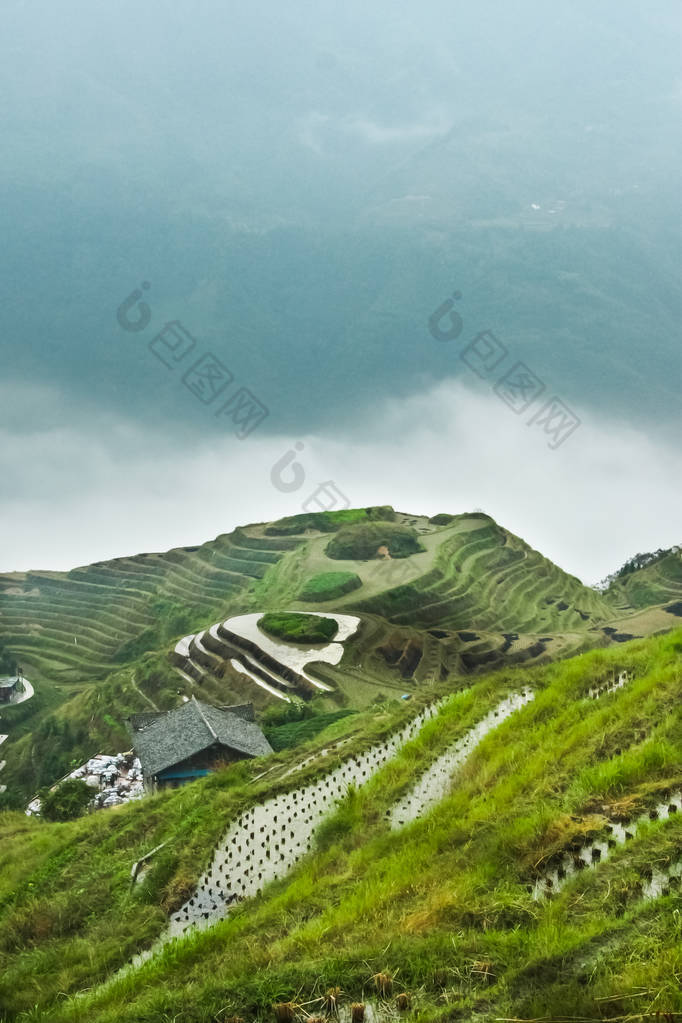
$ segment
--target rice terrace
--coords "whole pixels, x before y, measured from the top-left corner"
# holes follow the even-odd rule
[[[640,1019],[647,1013],[682,1014],[680,892],[682,873],[682,627],[682,560],[679,549],[656,552],[593,590],[567,574],[483,513],[421,517],[382,506],[300,516],[242,527],[203,545],[103,562],[65,572],[29,572],[0,576],[0,641],[8,674],[19,661],[32,682],[32,699],[2,706],[3,744],[0,1019],[61,1021],[418,1020],[567,1019]],[[135,798],[97,799],[75,767],[102,753],[113,794],[118,762],[139,755]],[[88,805],[68,803],[65,776],[75,774]],[[46,803],[37,817],[22,812],[37,793]]]

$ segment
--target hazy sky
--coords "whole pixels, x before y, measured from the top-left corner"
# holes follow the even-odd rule
[[[201,542],[236,525],[297,512],[321,482],[332,480],[351,504],[387,503],[413,512],[484,510],[570,571],[593,583],[634,553],[682,542],[679,385],[682,377],[680,334],[680,6],[671,0],[646,8],[633,2],[417,3],[226,4],[211,0],[187,5],[7,0],[1,13],[0,336],[5,371],[0,386],[0,571],[68,567],[107,557]],[[270,468],[290,450],[302,469],[284,471],[277,489]],[[248,401],[254,414],[235,438]]]

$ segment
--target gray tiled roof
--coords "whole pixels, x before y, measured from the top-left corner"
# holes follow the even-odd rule
[[[263,756],[273,751],[258,725],[248,718],[249,713],[247,704],[230,709],[213,707],[192,697],[190,701],[171,711],[156,714],[146,713],[135,715],[129,719],[135,750],[140,759],[145,776],[154,775],[204,750],[217,745],[224,746],[251,757]]]

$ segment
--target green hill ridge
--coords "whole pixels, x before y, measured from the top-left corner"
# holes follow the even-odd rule
[[[236,613],[308,610],[312,594],[316,610],[360,615],[362,626],[346,647],[342,671],[332,665],[313,666],[316,676],[332,690],[328,697],[316,699],[319,713],[359,707],[437,682],[506,664],[541,663],[589,648],[649,634],[674,626],[676,602],[682,598],[682,561],[678,550],[616,581],[603,593],[583,585],[481,512],[423,517],[381,507],[305,515],[243,527],[201,545],[95,563],[66,573],[32,572],[0,575],[0,642],[9,661],[18,661],[37,689],[30,703],[8,709],[4,805],[17,805],[90,754],[128,742],[124,720],[133,712],[170,708],[194,691],[223,704],[251,698],[260,713],[271,703],[264,691],[234,670],[228,659],[197,653],[190,671],[169,670],[169,656],[181,635],[198,633]],[[329,542],[344,545],[348,533],[361,536],[361,560],[329,558]],[[383,549],[386,529],[408,536],[414,553],[394,559]],[[367,537],[378,542],[373,556]]]

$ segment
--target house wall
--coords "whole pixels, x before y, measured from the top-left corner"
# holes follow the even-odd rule
[[[247,759],[247,755],[220,745],[212,747],[184,760],[179,762],[167,770],[172,773],[176,771],[204,770],[211,772],[240,760]],[[154,779],[148,779],[154,781],[153,788],[158,789],[171,787],[175,788],[192,779],[175,779],[162,777],[167,772],[162,772]],[[145,787],[150,787],[147,778],[145,778]]]

